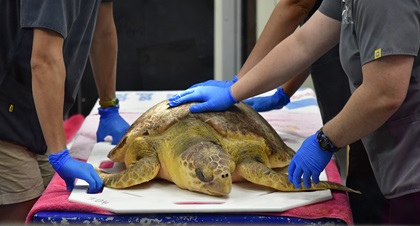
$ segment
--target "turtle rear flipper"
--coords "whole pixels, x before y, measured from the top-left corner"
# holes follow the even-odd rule
[[[357,194],[361,194],[361,192],[357,190],[355,190],[345,186],[338,183],[327,181],[321,181],[317,184],[316,184],[312,182],[311,187],[311,188],[306,189],[302,181],[301,186],[301,188],[304,188],[301,190],[320,190],[327,189],[338,190],[342,191],[355,193]]]
[[[243,160],[237,167],[238,172],[242,177],[251,182],[257,184],[273,188],[280,191],[293,192],[302,191],[306,191],[323,190],[330,189],[343,191],[356,193],[360,194],[360,192],[352,189],[340,184],[326,181],[322,181],[317,184],[312,183],[311,188],[306,188],[302,182],[301,188],[295,188],[293,184],[288,180],[288,176],[283,173],[277,172],[263,164],[250,158]]]

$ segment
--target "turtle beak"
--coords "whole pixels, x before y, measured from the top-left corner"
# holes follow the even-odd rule
[[[195,172],[197,176],[200,180],[202,182],[204,182],[201,187],[200,191],[214,196],[224,196],[230,193],[232,185],[231,173],[226,168],[223,173],[220,171],[219,173],[213,174],[213,172],[206,170],[209,172],[205,173],[200,169],[197,169]]]
[[[207,194],[215,196],[224,196],[228,195],[231,191],[232,187],[232,183],[231,179],[219,178],[210,183],[204,185],[203,187]]]

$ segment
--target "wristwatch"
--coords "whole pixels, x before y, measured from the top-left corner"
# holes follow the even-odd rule
[[[334,153],[335,152],[336,152],[341,149],[340,148],[335,146],[332,143],[329,139],[323,132],[322,128],[317,131],[316,136],[317,141],[320,148],[325,151]]]
[[[111,100],[104,101],[100,100],[99,103],[100,107],[102,108],[111,107],[115,107],[119,105],[119,100],[118,98],[114,98]]]

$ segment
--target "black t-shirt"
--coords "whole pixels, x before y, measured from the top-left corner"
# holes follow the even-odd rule
[[[46,153],[46,144],[38,120],[32,95],[31,80],[31,68],[30,63],[33,38],[33,28],[44,28],[52,30],[64,37],[63,55],[66,68],[65,99],[64,113],[68,111],[74,102],[87,60],[98,11],[101,0],[30,0],[10,1],[0,2],[0,113],[0,139],[9,142],[21,145],[36,153]]]

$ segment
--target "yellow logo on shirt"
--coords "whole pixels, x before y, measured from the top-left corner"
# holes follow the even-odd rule
[[[374,55],[374,59],[377,59],[381,57],[382,56],[381,51],[381,49],[377,49],[376,51],[375,49]]]

